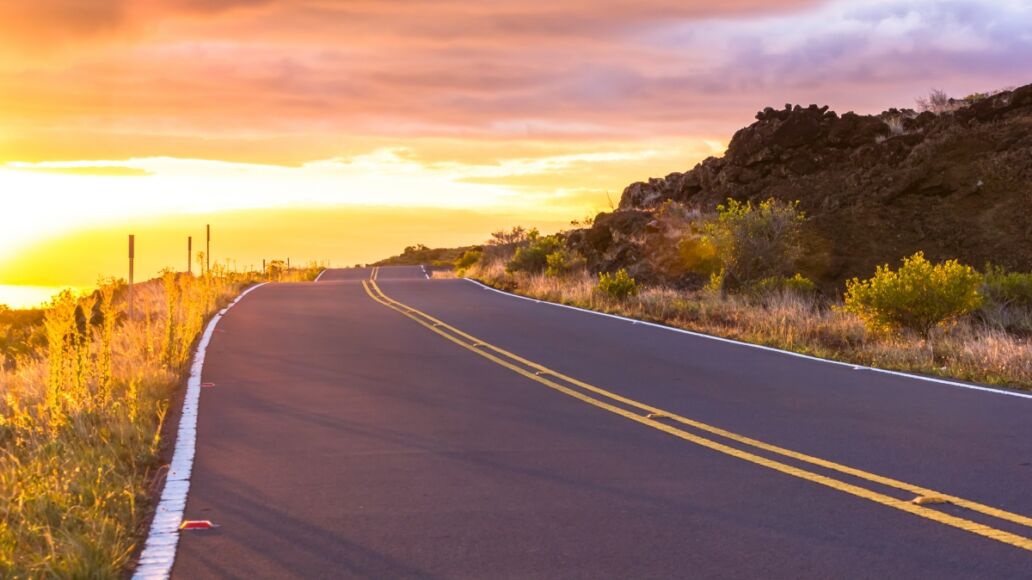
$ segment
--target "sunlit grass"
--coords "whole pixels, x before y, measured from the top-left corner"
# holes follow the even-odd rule
[[[876,334],[866,330],[861,320],[815,297],[785,292],[774,292],[761,297],[724,296],[708,290],[684,291],[663,287],[645,287],[636,295],[623,300],[614,300],[596,291],[596,279],[582,271],[563,277],[551,277],[544,274],[507,273],[501,260],[474,265],[466,275],[499,288],[539,299],[622,315],[700,332],[851,363],[1028,389],[1032,388],[1032,341],[1006,332],[973,318],[962,319],[947,332],[925,337],[914,333]]]
[[[173,392],[181,384],[197,338],[210,314],[226,305],[245,286],[261,280],[301,281],[314,279],[321,269],[313,267],[264,274],[232,274],[219,267],[203,277],[167,273],[160,279],[135,287],[135,319],[127,319],[125,283],[107,281],[94,293],[81,297],[65,291],[48,305],[44,325],[48,343],[44,351],[21,357],[0,374],[0,509],[0,577],[123,577],[144,532],[160,470],[161,431]]]

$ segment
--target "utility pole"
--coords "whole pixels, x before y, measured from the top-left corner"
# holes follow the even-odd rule
[[[205,254],[206,261],[206,273],[210,275],[210,252],[211,232],[211,228],[210,224],[206,224],[206,256]]]
[[[265,274],[267,270],[266,264],[266,260],[264,257],[262,260],[262,272],[263,276]]]
[[[288,257],[287,260],[287,270],[289,271],[291,268],[291,264],[290,257]]]
[[[130,320],[134,319],[134,269],[135,247],[135,235],[129,234],[129,272],[128,295],[128,315]]]
[[[192,236],[188,236],[188,266],[187,273],[192,276]]]

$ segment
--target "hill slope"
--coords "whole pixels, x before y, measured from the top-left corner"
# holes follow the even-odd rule
[[[641,278],[662,277],[642,260],[650,230],[651,211],[668,199],[708,210],[728,198],[757,201],[770,197],[799,202],[809,218],[808,260],[802,265],[804,273],[828,286],[838,286],[848,277],[869,275],[879,263],[896,263],[901,257],[922,249],[934,260],[954,258],[979,267],[988,261],[1016,270],[1032,271],[1032,84],[969,102],[952,102],[950,110],[940,113],[890,110],[878,115],[837,114],[817,105],[766,109],[757,114],[755,123],[736,132],[723,158],[708,158],[691,170],[632,184],[624,190],[617,212],[598,215],[592,229],[575,233],[573,240],[595,269],[633,268]]]

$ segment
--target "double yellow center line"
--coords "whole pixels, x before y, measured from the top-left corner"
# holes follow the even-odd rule
[[[934,502],[947,502],[989,517],[1032,528],[1032,518],[937,491],[794,451],[741,435],[630,399],[558,372],[486,342],[421,311],[401,303],[385,295],[374,280],[379,269],[374,269],[368,282],[363,280],[363,286],[368,295],[381,304],[400,313],[457,345],[531,380],[588,404],[717,452],[905,512],[1032,552],[1032,539],[906,500],[757,454],[753,451],[757,450],[926,498],[934,498]],[[681,425],[747,447],[742,449],[685,429]]]

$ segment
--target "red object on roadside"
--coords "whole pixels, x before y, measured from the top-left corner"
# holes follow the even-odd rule
[[[216,386],[215,383],[211,382],[203,382],[201,386],[205,388],[211,388]]]
[[[219,526],[207,520],[184,520],[179,527],[180,530],[201,530],[218,528]]]

